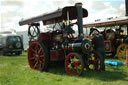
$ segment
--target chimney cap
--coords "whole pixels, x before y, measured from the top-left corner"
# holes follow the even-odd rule
[[[76,3],[75,6],[82,6],[82,3]]]

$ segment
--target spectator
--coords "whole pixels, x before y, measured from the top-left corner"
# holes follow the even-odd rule
[[[103,61],[102,64],[101,70],[104,71],[105,71],[105,66],[104,62],[105,58],[105,53],[104,42],[104,38],[102,34],[96,29],[92,28],[90,31],[90,36],[93,36],[92,43],[94,45],[94,49],[95,49],[97,53],[101,54],[101,56],[103,60],[101,61]]]

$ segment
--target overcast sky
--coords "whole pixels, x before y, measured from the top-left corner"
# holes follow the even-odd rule
[[[101,19],[103,20],[110,17],[121,17],[125,16],[125,0],[0,0],[0,31],[3,30],[15,29],[15,30],[19,31],[23,30],[27,30],[27,26],[19,26],[18,22],[22,19],[30,18],[34,16],[35,16],[49,12],[56,10],[65,6],[73,5],[77,2],[81,2],[83,3],[83,7],[87,9],[89,13],[89,16],[85,19],[84,20],[84,24],[90,22],[92,22],[97,19]]]

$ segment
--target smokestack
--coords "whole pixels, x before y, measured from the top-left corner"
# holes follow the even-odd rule
[[[128,0],[125,0],[125,4],[126,12],[126,16],[128,16]]]
[[[77,9],[77,17],[78,25],[78,29],[79,35],[78,36],[82,38],[84,36],[83,31],[83,18],[82,20],[83,16],[82,3],[76,3],[75,5]]]
[[[126,16],[128,16],[128,0],[125,0],[125,6],[126,12]],[[127,36],[128,34],[128,23],[127,25]]]

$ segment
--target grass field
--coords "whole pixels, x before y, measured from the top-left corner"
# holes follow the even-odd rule
[[[28,66],[27,57],[27,53],[24,52],[21,56],[0,56],[0,85],[128,85],[128,67],[124,66],[114,67],[112,67],[108,65],[106,65],[106,71],[104,72],[89,72],[85,70],[82,76],[69,76],[66,72],[63,66],[56,66],[54,65],[50,67],[49,72],[41,72],[33,70]]]

